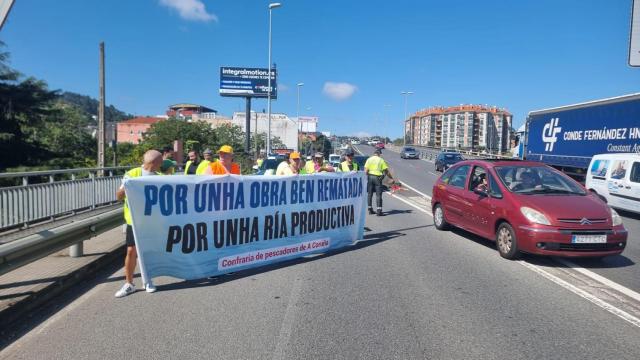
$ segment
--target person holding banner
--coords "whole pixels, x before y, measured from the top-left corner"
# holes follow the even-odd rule
[[[279,164],[277,169],[275,175],[293,175],[304,174],[305,172],[304,168],[301,165],[301,158],[299,152],[293,151],[289,156],[289,161],[284,161]]]
[[[345,151],[344,155],[345,159],[340,165],[340,166],[337,171],[345,172],[356,171],[360,170],[357,163],[354,163],[353,160],[354,153],[353,149],[350,148]]]
[[[308,174],[319,172],[334,172],[335,170],[329,164],[324,161],[324,154],[321,152],[316,152],[313,157],[312,161],[308,161],[305,165],[305,172]]]
[[[237,163],[233,162],[233,148],[228,145],[222,145],[218,151],[219,155],[219,160],[211,163],[207,170],[204,174],[211,175],[222,175],[233,174],[240,175],[241,173],[240,167]]]
[[[382,188],[383,186],[382,181],[385,175],[389,176],[390,179],[393,179],[388,169],[388,166],[386,162],[381,156],[381,150],[377,148],[374,152],[374,156],[369,157],[364,166],[365,172],[368,176],[367,193],[368,191],[368,210],[369,214],[374,214],[374,211],[372,207],[372,199],[374,190],[376,194],[377,210],[376,212],[377,216],[382,216]]]
[[[133,283],[133,275],[137,261],[137,254],[135,241],[132,226],[132,218],[126,198],[124,187],[124,182],[128,179],[143,176],[157,175],[157,173],[160,169],[163,162],[163,154],[156,150],[149,150],[144,154],[143,161],[143,165],[128,171],[123,178],[123,183],[116,192],[116,197],[118,201],[124,200],[124,216],[126,224],[126,232],[125,241],[127,250],[126,251],[124,270],[125,274],[125,283],[120,290],[115,293],[115,297],[120,298],[135,292],[135,286]],[[150,293],[157,291],[151,282],[142,286]]]
[[[204,159],[199,163],[195,173],[197,175],[204,175],[209,167],[210,167],[212,156],[212,152],[210,149],[206,149],[203,153],[203,157]]]

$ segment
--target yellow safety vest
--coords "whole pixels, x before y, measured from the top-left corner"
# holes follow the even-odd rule
[[[198,166],[196,170],[196,175],[204,175],[206,172],[211,162],[207,160],[202,160]]]
[[[124,203],[124,218],[126,222],[126,224],[131,225],[132,225],[132,220],[126,197],[125,196]],[[128,171],[125,175],[126,178],[133,178],[142,176],[142,167],[138,167]]]
[[[368,174],[376,176],[382,176],[384,172],[388,168],[387,164],[385,160],[379,156],[373,156],[368,158],[365,164],[365,169],[368,169]]]
[[[186,163],[184,171],[185,176],[186,175],[188,175],[188,171],[190,167],[193,163],[194,162],[190,160],[189,159]],[[197,172],[197,167],[196,170]]]
[[[352,171],[350,168],[349,170],[349,165],[347,161],[345,159],[340,165],[340,166],[339,170],[343,172],[356,171],[358,171],[358,165],[356,162],[352,162],[353,167]]]

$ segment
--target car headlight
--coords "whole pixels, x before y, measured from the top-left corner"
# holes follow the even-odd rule
[[[612,224],[613,226],[617,226],[622,225],[622,219],[616,211],[612,208],[610,208],[612,220]]]
[[[530,222],[543,225],[550,225],[550,223],[548,219],[547,219],[545,215],[538,211],[528,207],[521,207],[520,210],[521,212]]]

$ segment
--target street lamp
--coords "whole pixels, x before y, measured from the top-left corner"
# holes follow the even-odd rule
[[[404,111],[404,120],[403,120],[405,125],[403,131],[403,145],[406,145],[406,129],[407,109],[407,102],[408,96],[413,94],[413,91],[402,91],[400,94],[405,96]]]
[[[386,109],[391,107],[391,105],[389,104],[385,104],[383,105],[384,109],[383,114],[383,119],[385,127],[388,126],[388,120],[387,113]],[[385,144],[386,142],[386,137],[385,139]]]
[[[299,117],[300,99],[300,89],[303,85],[304,87],[304,83],[298,83],[297,86],[297,109],[296,116],[296,120],[297,122]]]
[[[272,88],[271,84],[272,70],[272,61],[271,57],[272,47],[272,10],[281,6],[281,3],[269,3],[269,29],[268,52],[268,110],[268,127],[267,142],[266,147],[267,155],[271,153],[271,98]]]

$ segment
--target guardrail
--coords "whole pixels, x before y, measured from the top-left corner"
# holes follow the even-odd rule
[[[88,239],[123,223],[122,209],[115,209],[90,218],[84,219],[52,229],[28,236],[24,238],[0,245],[0,276],[17,268],[49,255],[70,246]]]
[[[79,211],[95,209],[101,206],[114,204],[116,200],[115,193],[121,182],[123,172],[131,167],[107,167],[103,168],[89,168],[11,173],[0,173],[0,179],[21,179],[22,185],[0,188],[0,231],[18,227],[27,228],[31,223],[53,220],[58,216],[73,214]]]

